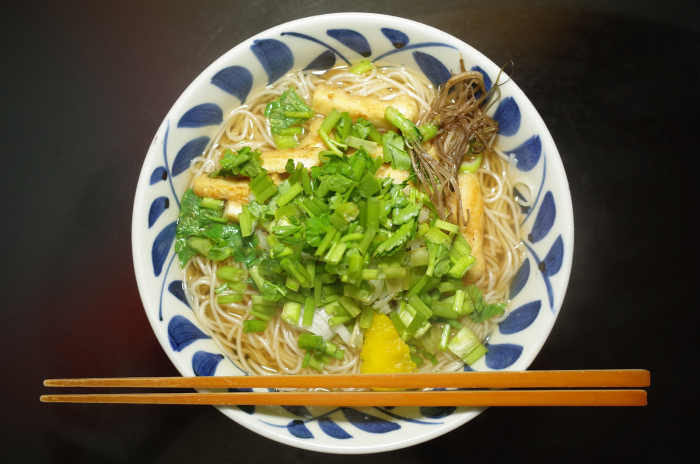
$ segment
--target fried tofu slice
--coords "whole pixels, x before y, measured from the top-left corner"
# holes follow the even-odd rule
[[[461,224],[460,226],[461,232],[472,248],[471,254],[476,258],[476,263],[466,272],[465,279],[469,282],[475,281],[483,275],[485,271],[485,264],[483,256],[484,214],[484,209],[480,181],[475,173],[465,172],[461,172],[458,177],[461,199],[463,217],[469,219],[467,225]]]
[[[301,162],[307,169],[321,164],[318,155],[324,149],[317,147],[312,148],[295,148],[267,151],[262,153],[260,160],[262,167],[271,173],[286,173],[285,167],[288,159],[292,159],[297,163]]]
[[[194,179],[194,193],[201,197],[207,197],[217,199],[229,200],[243,204],[248,204],[250,195],[249,178],[212,178],[207,175],[202,175]]]
[[[320,117],[316,117],[311,123],[308,130],[308,134],[304,138],[300,140],[299,146],[297,148],[303,149],[304,148],[317,148],[326,149],[325,145],[318,133],[319,128],[323,122],[324,118]]]
[[[409,176],[409,172],[404,170],[397,170],[392,168],[390,163],[384,163],[378,170],[375,176],[381,178],[389,177],[393,179],[395,184],[399,184],[405,181]]]
[[[341,112],[348,112],[353,120],[362,117],[371,122],[378,128],[395,129],[384,117],[385,110],[388,106],[392,106],[402,113],[405,117],[415,122],[419,112],[418,105],[414,99],[405,95],[401,95],[391,100],[381,100],[377,97],[352,95],[338,87],[326,84],[320,84],[316,87],[312,100],[312,106],[317,113],[327,116],[333,108]]]

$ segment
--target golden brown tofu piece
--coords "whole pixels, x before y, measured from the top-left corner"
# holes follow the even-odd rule
[[[211,178],[206,175],[198,176],[194,181],[194,193],[201,197],[205,197],[228,200],[242,204],[248,204],[250,195],[249,178],[242,179],[226,178]]]
[[[385,178],[386,177],[390,177],[394,180],[393,184],[399,184],[403,182],[408,179],[409,175],[408,171],[400,170],[396,170],[392,168],[390,163],[384,163],[379,169],[375,175],[375,177]]]
[[[288,149],[274,150],[263,152],[260,158],[262,167],[272,173],[286,173],[285,167],[288,159],[293,159],[295,163],[301,162],[307,169],[311,167],[320,165],[320,161],[318,155],[322,150],[322,148],[292,148]]]
[[[467,272],[465,276],[467,281],[472,282],[476,280],[484,274],[485,270],[485,265],[483,254],[484,216],[484,209],[480,181],[475,173],[463,172],[458,175],[461,198],[463,217],[469,219],[465,227],[463,223],[460,227],[462,233],[472,248],[471,254],[476,258],[476,262]]]
[[[312,101],[312,106],[317,113],[327,116],[333,108],[341,112],[348,112],[353,121],[361,116],[378,127],[389,129],[396,129],[383,116],[388,105],[394,107],[407,118],[415,122],[419,111],[418,105],[414,99],[404,94],[390,100],[381,100],[377,97],[352,95],[338,87],[320,83],[315,89]]]
[[[223,215],[226,219],[237,221],[239,220],[239,216],[242,212],[242,204],[238,202],[232,201],[227,201],[226,204]]]

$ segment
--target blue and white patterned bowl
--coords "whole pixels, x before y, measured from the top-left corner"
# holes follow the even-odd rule
[[[461,56],[468,69],[475,69],[495,79],[500,67],[466,44],[448,34],[419,23],[395,17],[362,13],[348,13],[311,17],[272,28],[238,45],[212,64],[187,88],[163,121],[146,156],[137,187],[132,224],[133,255],[138,286],[151,325],[165,351],[183,376],[244,375],[200,328],[183,294],[180,268],[175,258],[173,244],[180,200],[190,181],[189,161],[202,152],[228,113],[244,101],[252,89],[260,88],[297,69],[326,69],[339,64],[355,64],[365,58],[388,64],[402,65],[422,73],[437,85],[447,81],[451,70],[458,70]],[[564,169],[551,135],[532,104],[512,80],[501,87],[502,99],[492,113],[500,126],[500,148],[517,156],[517,168],[535,184],[535,204],[526,210],[522,228],[529,254],[511,286],[512,312],[490,339],[488,354],[471,367],[475,370],[526,370],[550,333],[562,303],[571,270],[573,243],[573,219],[571,199]],[[420,443],[448,432],[478,415],[485,408],[330,408],[230,406],[218,409],[240,424],[271,439],[305,449],[337,453],[366,453],[392,450]]]

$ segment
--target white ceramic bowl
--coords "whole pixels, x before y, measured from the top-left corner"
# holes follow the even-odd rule
[[[222,116],[241,104],[251,90],[264,87],[291,71],[312,66],[323,70],[342,63],[355,64],[364,58],[407,67],[423,73],[435,83],[443,83],[458,66],[461,55],[468,69],[477,69],[495,80],[500,67],[465,43],[432,27],[397,17],[362,13],[347,13],[312,17],[287,23],[264,32],[236,46],[201,73],[176,102],[160,127],[146,156],[137,187],[132,222],[133,257],[139,290],[151,325],[165,351],[183,376],[206,375],[244,375],[201,330],[183,295],[181,271],[172,249],[180,200],[190,181],[189,160],[201,153],[222,122]],[[568,183],[557,149],[539,114],[513,80],[502,86],[502,100],[491,112],[500,125],[498,147],[518,158],[518,170],[534,184],[535,203],[527,212],[521,227],[530,253],[512,284],[511,313],[489,340],[489,353],[471,367],[475,370],[525,370],[536,356],[551,330],[563,300],[570,273],[573,248],[573,215]],[[366,453],[393,450],[426,441],[458,427],[482,412],[484,408],[377,408],[355,409],[256,407],[219,407],[220,410],[238,423],[268,438],[300,448],[335,453]]]

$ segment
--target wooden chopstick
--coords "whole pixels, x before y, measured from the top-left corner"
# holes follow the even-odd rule
[[[172,404],[207,405],[291,405],[359,407],[370,406],[644,406],[648,403],[645,390],[506,390],[504,391],[434,391],[412,392],[285,392],[263,393],[252,392],[238,393],[195,393],[161,394],[47,395],[41,396],[41,402],[86,403]]]
[[[645,387],[650,385],[650,373],[645,370],[631,369],[627,370],[588,370],[500,372],[426,373],[396,374],[318,375],[206,377],[137,378],[89,379],[49,379],[44,382],[44,386],[59,387],[129,387],[152,388],[323,388],[327,389],[342,388],[584,388],[607,387]]]

